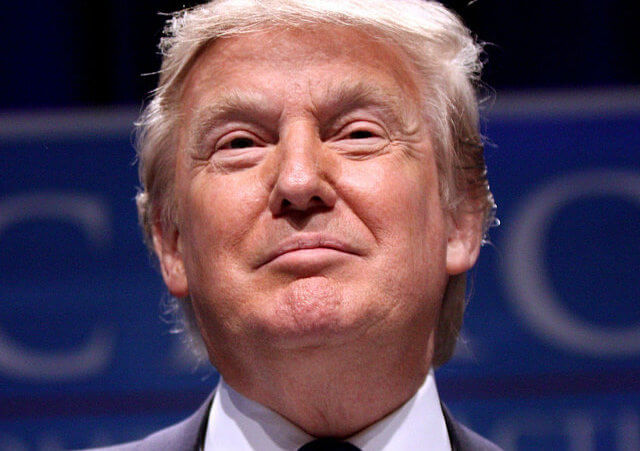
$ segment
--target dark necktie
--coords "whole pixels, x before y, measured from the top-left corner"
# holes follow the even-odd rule
[[[300,451],[360,451],[360,448],[357,447],[348,442],[342,441],[332,438],[320,438],[312,441],[304,445],[297,450]]]

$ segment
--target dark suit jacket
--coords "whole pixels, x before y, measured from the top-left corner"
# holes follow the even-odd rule
[[[208,417],[208,413],[213,396],[211,395],[203,405],[191,416],[179,423],[155,433],[139,441],[94,450],[96,451],[197,451],[205,432]],[[500,451],[499,447],[454,420],[447,408],[443,405],[443,412],[453,451]],[[417,443],[416,450],[421,449]]]

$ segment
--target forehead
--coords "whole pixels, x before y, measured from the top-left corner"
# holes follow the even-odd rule
[[[213,101],[220,95],[240,90],[260,95],[269,103],[285,102],[288,97],[299,97],[306,94],[312,102],[337,92],[343,92],[349,84],[384,96],[391,97],[400,102],[402,97],[418,99],[420,90],[417,75],[413,65],[404,52],[394,44],[382,40],[360,30],[332,25],[315,25],[296,29],[270,29],[219,39],[204,49],[193,64],[184,81],[181,99],[182,106],[191,110],[198,105]]]

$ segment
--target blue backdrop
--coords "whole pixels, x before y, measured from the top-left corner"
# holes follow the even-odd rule
[[[626,90],[505,95],[485,114],[484,129],[490,141],[486,149],[491,181],[502,225],[491,230],[491,243],[484,248],[472,278],[472,296],[456,358],[436,373],[442,397],[462,421],[509,449],[640,449],[640,292],[640,90]],[[130,134],[136,108],[0,116],[0,450],[51,450],[100,445],[134,438],[188,415],[215,385],[217,378],[212,369],[197,368],[177,336],[170,333],[161,301],[166,292],[140,237],[133,199],[137,180]]]

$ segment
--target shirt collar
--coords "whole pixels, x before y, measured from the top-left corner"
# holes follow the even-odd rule
[[[296,450],[301,446],[314,438],[277,413],[245,397],[234,390],[221,377],[211,406],[204,446],[204,451],[223,450],[247,451],[259,449],[266,451],[287,451]],[[398,409],[347,440],[364,451],[391,451],[413,449],[427,443],[430,450],[451,450],[448,434],[437,391],[433,371],[430,371],[421,387],[415,395]]]

